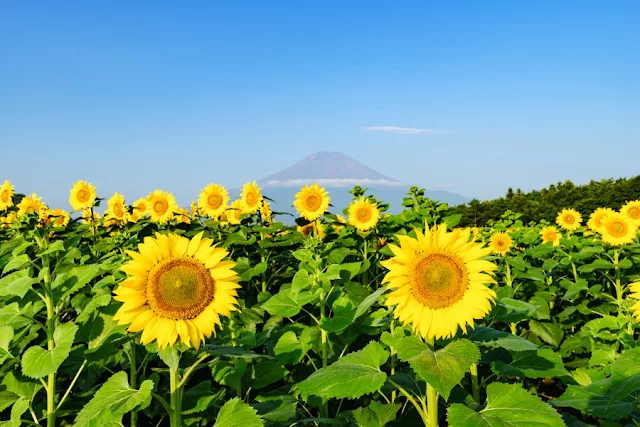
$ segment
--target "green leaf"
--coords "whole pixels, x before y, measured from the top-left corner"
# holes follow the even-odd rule
[[[42,387],[42,384],[38,381],[34,381],[27,378],[16,372],[8,372],[4,377],[0,384],[0,388],[3,389],[29,401],[32,401],[35,396]]]
[[[23,398],[19,398],[13,405],[10,416],[10,420],[6,421],[0,422],[0,426],[5,427],[19,427],[22,425],[21,420],[22,415],[29,409],[30,402]]]
[[[3,275],[11,271],[18,270],[25,266],[30,262],[30,257],[26,254],[22,254],[11,259],[3,269]]]
[[[297,292],[307,289],[313,282],[313,279],[306,270],[299,270],[294,276],[292,282],[292,289]]]
[[[255,400],[258,403],[252,403],[252,405],[258,412],[263,419],[269,421],[276,423],[283,423],[293,419],[296,415],[296,410],[298,402],[289,395],[272,395],[268,396],[257,396]],[[285,424],[290,426],[290,423]]]
[[[216,356],[220,356],[230,358],[247,359],[266,358],[270,358],[270,356],[248,351],[242,347],[232,346],[227,346],[213,345],[207,344],[201,348],[201,352],[202,351],[212,354]]]
[[[258,390],[283,379],[289,372],[286,368],[284,368],[277,360],[269,360],[256,364],[254,367],[254,379],[252,382],[252,387]]]
[[[366,394],[375,392],[383,386],[386,380],[386,374],[379,369],[387,361],[389,354],[378,342],[372,341],[363,349],[345,356],[328,367],[322,368],[297,385],[298,389],[303,396],[317,395],[324,398],[357,398]]]
[[[568,386],[564,394],[552,402],[553,405],[559,407],[569,407],[574,408],[594,416],[612,420],[617,420],[628,416],[634,409],[635,405],[630,396],[610,402],[610,394],[612,390],[613,381],[610,379],[605,379],[591,384],[586,387],[582,387],[571,385]]]
[[[530,331],[539,337],[543,341],[555,347],[559,347],[561,343],[564,336],[564,332],[562,328],[559,324],[555,323],[547,323],[541,322],[534,320],[530,320],[529,325]]]
[[[81,312],[78,316],[76,321],[80,323],[84,323],[88,321],[90,317],[98,308],[107,306],[111,301],[111,294],[103,294],[101,295],[95,296],[89,300],[89,301],[84,307]]]
[[[11,341],[14,336],[14,331],[12,327],[8,326],[0,326],[0,365],[8,358],[14,358],[11,354],[9,349]]]
[[[47,249],[43,252],[38,255],[40,258],[41,256],[46,255],[65,250],[64,242],[59,240],[60,241],[56,241],[49,245]]]
[[[73,322],[68,322],[58,326],[55,330],[53,336],[55,345],[53,350],[46,350],[39,346],[32,346],[25,351],[22,357],[22,370],[25,375],[37,379],[56,372],[59,367],[68,357],[78,328]]]
[[[359,317],[366,313],[369,308],[379,299],[381,295],[385,293],[387,289],[386,287],[380,287],[374,292],[369,295],[359,304],[355,313],[354,319]]]
[[[458,225],[460,221],[462,218],[462,214],[453,214],[442,218],[443,223],[447,224],[447,229],[451,229]]]
[[[496,318],[506,322],[517,322],[531,317],[537,310],[536,306],[523,301],[507,298],[502,298],[497,302],[496,311]]]
[[[353,416],[356,423],[359,427],[383,427],[388,423],[396,419],[396,415],[401,406],[401,403],[393,404],[383,404],[374,400],[367,408],[359,408],[353,411]]]
[[[90,264],[72,268],[69,272],[66,273],[66,279],[63,284],[66,290],[62,295],[61,298],[65,298],[80,290],[83,287],[93,280],[100,270],[100,264]]]
[[[184,391],[182,409],[182,414],[193,414],[207,411],[214,401],[217,401],[224,397],[225,390],[221,389],[214,393],[217,387],[212,387],[211,381],[202,381],[194,386],[186,387]]]
[[[299,313],[304,305],[315,299],[315,295],[307,291],[301,292],[296,292],[290,288],[282,291],[272,297],[265,303],[261,307],[273,316],[292,317]]]
[[[536,344],[521,337],[510,333],[485,327],[477,327],[468,337],[471,341],[489,344],[511,351],[518,351],[535,350],[539,347]]]
[[[130,387],[126,372],[118,372],[109,378],[100,388],[78,414],[75,420],[74,427],[91,427],[112,426],[121,425],[123,415],[135,409],[143,409],[148,406],[151,400],[151,394],[154,384],[152,380],[147,380],[142,383],[139,390]]]
[[[264,424],[260,416],[258,416],[256,410],[251,407],[238,398],[234,398],[226,402],[219,411],[214,427],[259,427],[264,425]]]
[[[247,370],[248,362],[244,359],[237,359],[229,361],[224,361],[222,360],[212,363],[211,367],[212,371],[212,377],[217,383],[237,389],[242,385],[242,378]]]
[[[177,350],[173,347],[169,347],[162,349],[158,349],[158,355],[165,365],[174,370],[177,371],[179,367],[180,359],[180,355]]]
[[[625,351],[615,362],[612,367],[612,380],[614,384],[609,401],[609,405],[626,397],[640,389],[640,347]]]
[[[399,341],[397,351],[400,359],[408,362],[417,375],[437,390],[445,400],[448,400],[451,390],[459,384],[472,365],[480,360],[480,353],[476,345],[467,339],[455,340],[442,349],[433,351],[417,337],[409,336]]]
[[[280,337],[274,348],[274,353],[278,362],[284,365],[294,365],[300,362],[309,349],[305,346],[303,342],[298,339],[295,332],[291,331],[288,331]]]
[[[565,368],[561,356],[550,349],[539,349],[535,351],[523,351],[512,353],[512,361],[508,364],[502,361],[496,361],[492,369],[497,373],[502,373],[513,376],[533,378],[541,378],[570,376],[570,374]]]
[[[353,322],[356,310],[352,301],[347,297],[342,297],[338,298],[332,303],[333,316],[329,318],[323,318],[320,322],[320,327],[329,332],[338,332],[343,330]]]
[[[482,411],[478,412],[461,404],[452,404],[448,410],[447,417],[449,425],[457,427],[506,427],[510,426],[519,427],[566,427],[560,415],[553,408],[525,390],[520,385],[512,384],[492,383],[487,388],[487,405]]]

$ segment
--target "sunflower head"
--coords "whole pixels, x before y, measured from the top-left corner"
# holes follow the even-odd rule
[[[571,231],[575,230],[580,227],[582,221],[582,217],[580,213],[573,209],[563,209],[558,215],[556,219],[556,223],[561,227],[566,230]]]
[[[18,210],[18,216],[21,216],[29,214],[35,213],[40,215],[43,211],[48,210],[48,209],[44,203],[43,203],[41,198],[34,193],[23,197],[21,201],[17,204]]]
[[[489,241],[489,245],[493,253],[504,256],[508,253],[510,249],[513,242],[511,238],[507,233],[503,232],[499,232],[492,235]]]
[[[262,219],[265,223],[269,223],[271,222],[273,218],[272,217],[273,213],[271,209],[270,203],[266,200],[263,200],[263,203],[260,210]]]
[[[318,184],[304,186],[296,195],[293,204],[300,215],[308,221],[313,221],[319,218],[328,210],[330,199],[326,190]]]
[[[619,246],[631,243],[636,239],[638,224],[629,219],[626,215],[616,212],[615,212],[608,215],[603,221],[602,227],[598,230],[602,237],[603,242],[612,246]]]
[[[165,224],[172,219],[177,208],[177,204],[174,196],[168,192],[160,190],[156,190],[147,197],[148,206],[147,209],[150,215],[151,221],[163,224]]]
[[[244,204],[242,200],[239,199],[232,202],[229,209],[225,212],[226,214],[226,220],[231,224],[240,224],[243,213]]]
[[[155,238],[146,237],[144,243],[138,244],[138,252],[126,251],[132,259],[120,268],[129,276],[115,290],[115,299],[123,303],[114,317],[121,325],[129,324],[129,332],[142,332],[141,341],[144,345],[156,340],[161,348],[174,345],[178,340],[188,346],[198,348],[203,340],[214,334],[216,325],[221,325],[220,316],[229,316],[232,311],[237,310],[237,274],[233,269],[235,262],[223,259],[228,255],[227,250],[213,246],[213,240],[204,237],[202,232],[191,239],[175,234],[164,235],[156,234]]]
[[[344,225],[347,224],[347,219],[345,218],[341,215],[336,215],[337,222],[333,223],[333,227],[336,232],[337,232],[344,228]]]
[[[619,212],[628,217],[631,221],[637,224],[640,224],[640,200],[633,200],[635,201],[630,201],[623,205]]]
[[[108,207],[105,213],[105,216],[109,224],[122,225],[129,221],[129,214],[125,201],[124,196],[116,192],[107,202]]]
[[[178,207],[176,211],[175,217],[177,223],[181,223],[190,224],[191,222],[191,218],[190,214],[188,210],[184,208]]]
[[[96,187],[89,183],[85,181],[77,181],[73,186],[70,192],[70,196],[69,200],[70,204],[74,210],[78,210],[89,209],[93,207],[95,201],[97,196],[96,191]]]
[[[45,223],[50,224],[55,227],[66,227],[70,221],[70,215],[65,211],[61,209],[54,209],[49,211]]]
[[[630,296],[633,300],[636,300],[634,304],[631,308],[634,316],[637,322],[640,322],[640,282],[635,282],[629,285],[629,289],[631,293]]]
[[[14,186],[6,179],[0,187],[0,212],[14,205],[13,204]]]
[[[324,224],[317,220],[303,226],[297,226],[297,231],[305,237],[310,238],[314,236],[321,240],[326,236],[326,229]]]
[[[94,211],[92,213],[91,209],[83,209],[82,214],[83,222],[88,223],[97,223],[100,219],[100,214]]]
[[[199,208],[208,216],[212,218],[217,218],[228,208],[229,200],[229,196],[227,191],[223,186],[216,184],[208,184],[201,192],[199,196],[198,203]]]
[[[355,227],[358,231],[365,232],[376,226],[380,218],[380,212],[376,204],[368,199],[361,197],[349,204],[348,211],[348,223]]]
[[[395,257],[382,262],[383,266],[389,270],[383,281],[390,291],[385,304],[394,308],[394,315],[404,324],[411,324],[416,333],[427,339],[452,337],[460,327],[466,333],[468,326],[474,327],[474,319],[482,319],[489,311],[497,294],[485,285],[496,281],[491,277],[497,268],[495,264],[482,258],[489,255],[492,250],[470,239],[470,234],[468,230],[447,231],[445,224],[424,231],[416,230],[416,239],[406,235],[396,235],[400,245],[388,244]]]
[[[242,207],[243,213],[251,214],[256,212],[260,209],[263,198],[260,187],[259,188],[257,184],[254,180],[254,182],[248,182],[244,184],[242,190],[241,194],[240,199],[242,203]]]
[[[612,209],[608,208],[603,208],[601,207],[592,212],[586,225],[593,231],[598,231],[602,225],[604,219],[610,214],[616,212]]]
[[[0,216],[0,228],[11,228],[12,224],[16,221],[17,217],[15,212],[10,212],[5,216]]]
[[[552,242],[554,247],[559,246],[560,242],[561,235],[556,228],[557,227],[549,226],[543,228],[540,232],[540,236],[541,236],[543,243]]]

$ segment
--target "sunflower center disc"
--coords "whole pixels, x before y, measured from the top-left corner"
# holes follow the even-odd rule
[[[568,224],[573,224],[575,221],[574,217],[571,215],[567,215],[565,218],[565,222]]]
[[[462,262],[456,258],[448,254],[440,253],[431,253],[420,257],[414,265],[412,271],[412,291],[417,300],[426,306],[434,309],[447,307],[462,299],[468,287],[468,280],[466,268]]]
[[[154,203],[154,211],[158,214],[163,214],[166,210],[166,208],[163,202],[159,201],[158,201]]]
[[[307,203],[308,207],[310,210],[314,210],[318,208],[319,204],[318,196],[312,195],[307,198]]]
[[[3,202],[7,203],[9,200],[8,190],[5,190],[0,193],[0,198]]]
[[[211,208],[215,209],[219,207],[221,203],[221,200],[219,196],[217,195],[210,195],[207,200]]]
[[[214,295],[214,280],[208,271],[202,264],[191,258],[171,258],[161,262],[149,272],[146,289],[149,305],[160,317],[175,319],[191,319],[196,317],[212,302]]]
[[[371,213],[370,210],[365,208],[366,209],[359,209],[357,213],[357,216],[360,221],[364,222],[368,221],[371,217]]]
[[[121,217],[123,214],[122,207],[118,204],[116,204],[114,208],[114,212],[117,217]]]
[[[630,217],[633,219],[638,219],[640,216],[640,209],[636,207],[631,207],[628,212]]]
[[[81,190],[77,193],[77,197],[80,202],[84,202],[88,201],[89,195],[87,191],[85,190]]]
[[[246,197],[246,203],[251,206],[253,206],[256,202],[256,198],[254,194],[253,193],[249,193]]]
[[[609,228],[609,232],[615,237],[623,237],[626,233],[627,229],[626,225],[621,222],[614,222],[607,228]]]

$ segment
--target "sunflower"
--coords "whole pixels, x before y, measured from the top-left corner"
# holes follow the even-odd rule
[[[161,348],[174,345],[178,339],[187,346],[194,346],[197,350],[204,338],[215,334],[215,325],[221,325],[220,316],[230,316],[231,311],[237,310],[238,275],[233,269],[235,262],[223,259],[229,254],[227,250],[213,246],[213,240],[204,237],[202,232],[191,239],[175,234],[163,235],[158,233],[154,237],[146,237],[138,247],[138,252],[126,251],[132,259],[120,268],[129,276],[115,290],[115,299],[124,303],[113,318],[121,325],[130,324],[128,331],[133,332],[142,331],[141,341],[144,346],[156,339]]]
[[[640,282],[635,282],[629,285],[629,289],[631,293],[629,296],[637,300],[631,308],[633,310],[633,314],[636,319],[636,321],[640,322]]]
[[[560,242],[561,234],[557,231],[556,227],[549,226],[543,228],[540,232],[542,239],[543,243],[552,242],[554,247],[559,246]]]
[[[66,227],[70,221],[70,215],[65,211],[61,209],[54,209],[48,212],[48,216],[45,222],[48,224],[50,223],[55,227]]]
[[[14,212],[10,212],[5,216],[0,216],[0,228],[10,228],[12,224],[16,221],[16,213]]]
[[[190,224],[191,222],[191,218],[190,214],[188,210],[184,208],[178,207],[176,211],[175,217],[178,224],[181,223]]]
[[[174,197],[171,193],[160,190],[156,190],[148,196],[147,199],[149,205],[148,210],[152,221],[155,222],[164,224],[173,218],[175,210],[178,208]]]
[[[484,284],[496,282],[491,276],[497,268],[495,264],[484,259],[492,250],[468,238],[470,234],[468,230],[456,230],[448,232],[444,224],[424,231],[416,230],[417,239],[404,235],[396,235],[401,245],[388,244],[395,257],[382,262],[383,266],[389,270],[383,281],[390,291],[386,301],[387,306],[395,306],[393,315],[406,325],[411,323],[415,331],[425,339],[446,338],[455,335],[459,327],[466,333],[468,325],[473,327],[475,319],[482,319],[491,309],[491,304],[497,295]]]
[[[633,200],[635,201],[630,201],[623,205],[619,212],[625,215],[633,222],[640,225],[640,200]]]
[[[586,225],[593,231],[598,231],[602,225],[603,220],[610,214],[616,212],[612,209],[608,208],[603,208],[601,207],[592,212]]]
[[[347,224],[347,219],[340,215],[336,215],[337,223],[336,221],[333,225],[335,231],[337,232],[344,228],[344,224]]]
[[[77,181],[73,186],[73,187],[70,191],[70,196],[69,201],[74,210],[79,210],[92,208],[94,204],[95,200],[97,196],[96,191],[96,187],[89,183],[85,181]]]
[[[223,186],[216,184],[210,184],[201,191],[198,201],[199,208],[207,215],[212,218],[216,218],[226,210],[230,199],[227,191]]]
[[[580,227],[582,221],[582,217],[580,213],[573,209],[563,209],[558,215],[556,219],[556,223],[560,226],[566,230],[571,231],[575,230]]]
[[[243,213],[244,202],[240,199],[239,199],[232,202],[229,209],[225,212],[226,214],[226,220],[231,224],[241,224],[241,217]]]
[[[109,223],[110,226],[112,224],[121,225],[129,221],[129,214],[126,206],[124,197],[120,194],[116,192],[107,202],[108,207],[105,213],[105,217]]]
[[[14,194],[14,186],[6,179],[0,187],[0,211],[5,210],[13,205],[13,200],[12,198]]]
[[[242,202],[242,207],[243,213],[251,214],[257,212],[260,208],[263,197],[258,186],[256,182],[248,182],[244,184],[240,198]]]
[[[297,231],[305,237],[314,237],[314,228],[316,231],[317,235],[316,237],[321,240],[326,236],[326,229],[324,225],[317,220],[303,226],[297,226]]]
[[[46,205],[42,202],[41,198],[34,193],[23,197],[21,201],[17,204],[18,210],[18,215],[21,216],[27,214],[35,213],[40,214],[45,208],[46,210]]]
[[[513,242],[510,236],[506,233],[502,232],[494,233],[489,240],[490,244],[489,245],[491,249],[495,254],[502,255],[506,255],[509,251]]]
[[[302,217],[309,221],[314,221],[323,215],[327,210],[331,199],[325,189],[317,184],[303,187],[296,195],[293,204],[296,209]]]
[[[265,200],[263,200],[262,206],[260,210],[262,221],[266,223],[270,223],[272,220],[272,215],[273,215],[270,204]]]
[[[603,242],[613,246],[618,246],[631,243],[636,239],[638,224],[629,219],[626,215],[616,212],[608,215],[602,222],[602,226],[599,230],[602,237]]]
[[[94,211],[93,210],[93,215],[91,209],[84,209],[82,215],[83,221],[86,223],[97,223],[100,219],[100,214]]]
[[[348,223],[355,227],[359,231],[363,232],[367,231],[376,226],[380,217],[380,212],[376,203],[362,197],[359,198],[351,203],[348,208]]]

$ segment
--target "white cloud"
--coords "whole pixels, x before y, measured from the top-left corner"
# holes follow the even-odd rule
[[[362,128],[367,131],[381,132],[399,134],[409,135],[418,134],[432,134],[447,133],[451,131],[439,129],[419,128],[413,128],[390,126],[370,126]]]

